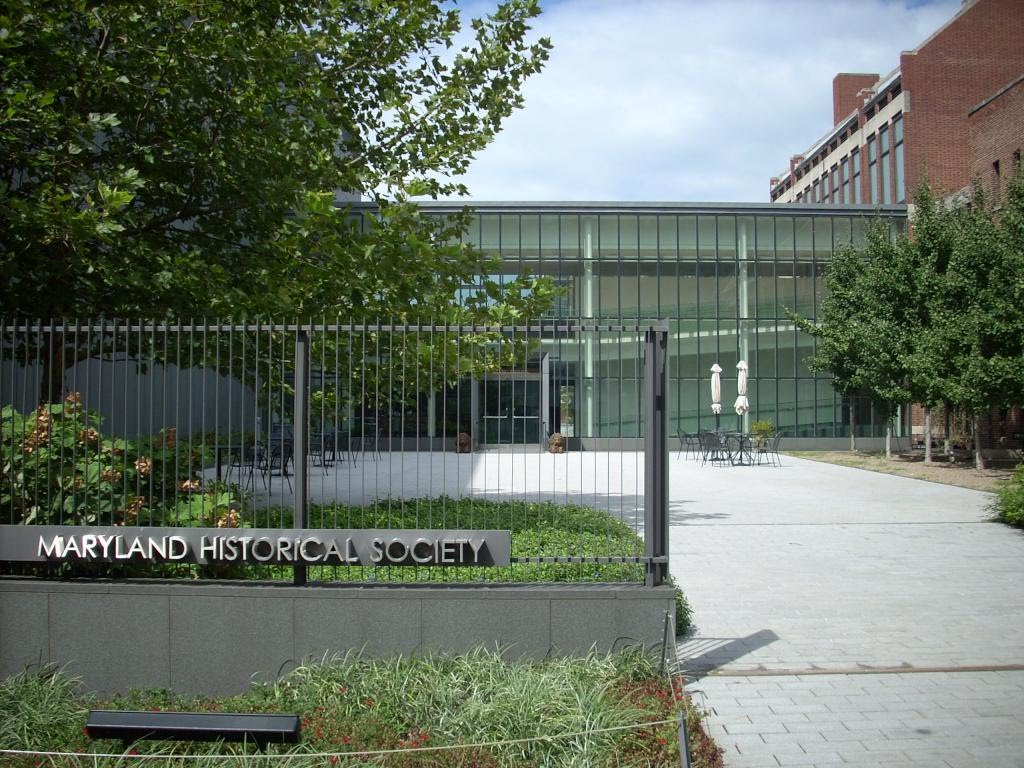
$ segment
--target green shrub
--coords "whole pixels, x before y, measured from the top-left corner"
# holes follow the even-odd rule
[[[213,459],[197,445],[178,442],[173,428],[137,441],[105,437],[101,432],[102,420],[98,413],[83,408],[79,394],[71,393],[62,404],[41,404],[32,414],[22,414],[8,405],[0,413],[0,509],[9,517],[4,522],[9,524],[130,525],[213,525],[236,505],[232,494],[222,488],[212,488],[201,481],[202,470]]]
[[[1012,476],[1001,484],[992,508],[998,520],[1013,526],[1024,527],[1024,463],[1017,466]]]

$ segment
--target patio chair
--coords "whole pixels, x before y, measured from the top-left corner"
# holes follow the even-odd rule
[[[280,441],[271,445],[267,451],[262,466],[265,485],[268,476],[279,475],[285,478],[290,491],[293,491],[288,466],[292,460],[294,448],[292,441]]]
[[[762,444],[757,446],[756,452],[757,456],[757,462],[760,466],[763,457],[770,461],[773,466],[781,466],[781,460],[778,453],[778,447],[782,437],[781,433],[777,432],[772,435]]]
[[[237,469],[240,483],[242,479],[243,472],[247,472],[248,480],[245,484],[254,486],[254,470],[262,467],[264,456],[264,450],[261,444],[246,444],[244,445],[233,446],[229,449],[227,469],[225,476],[225,482],[230,482],[232,470]],[[266,479],[263,475],[264,486],[266,487]]]
[[[690,453],[694,453],[695,458],[701,450],[701,446],[700,435],[686,432],[681,432],[678,436],[680,447],[679,455],[689,457]]]

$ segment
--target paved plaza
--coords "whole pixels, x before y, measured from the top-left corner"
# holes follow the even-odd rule
[[[708,726],[725,751],[729,768],[854,765],[1001,768],[1024,765],[1024,533],[989,521],[989,494],[783,456],[781,466],[711,466],[673,452],[669,460],[671,570],[695,608],[696,633],[677,647],[696,699],[709,711]],[[589,452],[554,455],[533,451],[493,451],[466,454],[405,452],[362,457],[310,473],[312,498],[364,503],[375,498],[410,498],[441,495],[492,498],[549,498],[604,508],[642,533],[643,457],[631,452]],[[264,501],[291,503],[287,488],[275,477],[268,493],[256,482]]]
[[[709,728],[724,750],[730,768],[770,766],[941,766],[990,768],[1024,764],[1024,533],[987,521],[988,494],[783,456],[783,467],[700,467],[698,462],[673,459],[671,552],[673,572],[694,606],[697,632],[678,647],[685,666],[697,678],[688,686],[708,711]]]

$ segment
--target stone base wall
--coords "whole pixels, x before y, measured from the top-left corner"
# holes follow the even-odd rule
[[[670,628],[675,626],[673,588],[634,585],[384,586],[295,586],[245,583],[117,582],[57,582],[10,578],[0,580],[0,678],[34,665],[55,662],[82,679],[85,689],[101,693],[122,692],[132,688],[156,687],[194,694],[234,694],[245,690],[253,680],[270,681],[301,663],[355,650],[374,656],[442,651],[461,652],[479,646],[500,647],[507,656],[539,658],[549,654],[583,654],[594,648],[605,651],[635,644],[659,649],[664,640],[667,614]]]

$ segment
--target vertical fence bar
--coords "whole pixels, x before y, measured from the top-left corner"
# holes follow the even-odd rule
[[[299,329],[296,334],[295,355],[293,448],[294,486],[294,510],[293,527],[300,530],[308,527],[308,469],[307,465],[308,433],[310,342],[309,331]],[[307,580],[307,566],[296,564],[294,568],[293,583],[298,586],[305,585]],[[281,457],[283,466],[285,457]]]
[[[652,326],[645,331],[645,392],[644,403],[647,428],[644,439],[645,492],[644,511],[645,525],[644,529],[645,553],[648,558],[666,557],[668,540],[667,511],[668,488],[666,467],[668,446],[667,441],[667,327]],[[667,563],[658,563],[648,560],[645,580],[648,587],[661,585],[667,573]]]

